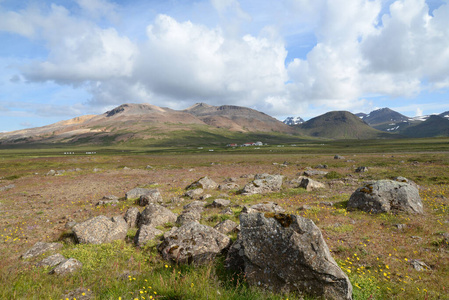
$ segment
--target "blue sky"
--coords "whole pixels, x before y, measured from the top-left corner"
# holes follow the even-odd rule
[[[449,111],[449,4],[441,0],[292,0],[277,1],[251,0],[170,1],[116,0],[78,0],[30,1],[0,0],[0,132],[41,126],[87,114],[98,114],[124,103],[146,103],[182,110],[200,101],[213,105],[231,104],[251,107],[282,120],[288,116],[300,116],[307,119],[332,110],[344,110],[367,113],[377,108],[388,107],[409,116]]]

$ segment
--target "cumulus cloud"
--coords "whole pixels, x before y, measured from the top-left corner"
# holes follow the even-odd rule
[[[71,85],[87,90],[92,97],[86,103],[95,107],[108,107],[128,102],[148,102],[157,105],[180,109],[199,101],[217,105],[232,104],[252,107],[273,115],[286,115],[314,110],[357,109],[370,104],[369,95],[402,96],[414,97],[424,89],[449,88],[449,5],[444,4],[430,12],[425,0],[398,0],[394,1],[372,0],[289,0],[261,16],[252,16],[256,12],[234,0],[211,0],[211,9],[220,16],[215,27],[191,21],[180,21],[167,14],[160,14],[154,19],[146,20],[145,38],[130,37],[108,23],[100,22],[98,18],[117,19],[117,5],[104,0],[76,0],[82,13],[77,15],[62,6],[52,4],[45,12],[34,7],[19,11],[0,11],[0,30],[17,34],[43,42],[48,51],[48,57],[20,66],[21,78],[35,82],[52,81],[62,85]],[[286,65],[285,60],[289,49],[285,42],[285,29],[291,35],[296,24],[316,37],[316,42],[306,57],[293,59]],[[260,25],[256,34],[245,32],[246,25],[253,25],[255,18]],[[268,20],[279,20],[281,16],[290,16],[285,28]]]

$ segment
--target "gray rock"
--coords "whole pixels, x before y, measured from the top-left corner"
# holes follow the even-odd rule
[[[231,232],[236,231],[238,224],[231,220],[224,220],[213,227],[218,231],[223,234],[227,234]]]
[[[10,184],[2,187],[0,187],[0,192],[6,191],[15,187],[15,186],[14,184]]]
[[[53,176],[57,173],[56,172],[55,170],[50,170],[47,174],[46,172],[46,176]]]
[[[231,203],[231,201],[226,199],[217,199],[213,201],[210,206],[214,208],[223,208],[229,206]]]
[[[124,218],[130,228],[135,227],[137,227],[137,221],[140,213],[138,208],[136,207],[129,207],[124,216]]]
[[[114,201],[117,200],[118,202],[119,198],[117,196],[113,195],[105,195],[107,196],[103,196],[102,200],[110,201]]]
[[[380,180],[378,181],[367,182],[364,186],[357,189],[351,196],[348,202],[347,208],[348,210],[359,209],[371,213],[400,212],[416,213],[421,214],[423,213],[423,208],[421,199],[417,188],[410,184],[391,180]]]
[[[227,207],[227,208],[221,211],[220,214],[227,215],[234,215],[234,212],[231,208]]]
[[[247,214],[248,213],[266,212],[281,213],[285,213],[285,209],[284,209],[279,205],[277,203],[271,202],[266,202],[262,203],[256,204],[249,207],[245,206],[242,210],[241,213]]]
[[[36,242],[38,243],[34,244],[32,248],[31,248],[23,254],[21,256],[22,259],[26,259],[38,256],[45,253],[46,252],[51,251],[55,251],[60,249],[64,246],[60,243],[56,243]]]
[[[198,188],[196,189],[188,190],[185,194],[185,196],[189,197],[193,199],[199,199],[199,198],[204,191],[202,188]]]
[[[209,194],[206,194],[202,195],[198,198],[201,200],[205,200],[211,197],[213,197]]]
[[[402,230],[406,228],[406,224],[394,224],[393,226],[397,228],[398,230]]]
[[[167,223],[175,223],[177,218],[175,214],[166,208],[160,205],[151,203],[140,213],[138,220],[138,227],[141,227],[143,225],[149,225],[155,227],[163,225]]]
[[[58,253],[47,257],[35,265],[38,267],[54,267],[67,260],[64,256]]]
[[[320,164],[314,167],[317,169],[327,169],[328,167],[329,166],[325,164],[323,165],[324,164]]]
[[[402,182],[407,183],[412,185],[418,189],[419,189],[418,183],[417,185],[414,181],[413,181],[401,176],[397,176],[399,177],[395,177],[393,180],[400,182]]]
[[[127,234],[128,226],[125,220],[121,216],[110,218],[103,216],[98,216],[87,220],[81,223],[76,224],[72,229],[75,235],[76,240],[80,243],[87,244],[98,244],[107,243],[111,242],[115,240],[124,240]]]
[[[280,190],[282,186],[283,176],[279,175],[261,174],[257,174],[252,182],[245,185],[241,192],[243,195],[262,194],[271,192],[275,192]]]
[[[151,191],[151,189],[143,188],[134,188],[126,193],[126,200],[135,199],[139,198],[140,196],[145,195]]]
[[[105,205],[119,204],[119,201],[117,200],[100,200],[96,205],[96,206]]]
[[[139,201],[139,205],[141,206],[145,206],[149,204],[150,203],[162,203],[163,201],[162,197],[158,189],[153,189],[151,190],[147,190],[149,191],[145,194],[140,196]]]
[[[302,178],[301,183],[300,181],[299,187],[302,188],[306,189],[308,191],[312,191],[320,189],[325,188],[325,185],[322,183],[309,178]]]
[[[164,241],[158,248],[164,259],[177,262],[177,263],[201,265],[209,262],[215,258],[219,254],[231,245],[231,239],[211,227],[194,222],[191,222],[180,227],[172,231],[168,234],[164,235]]]
[[[202,211],[203,209],[207,204],[207,202],[203,201],[194,201],[188,204],[183,206],[183,209],[187,211],[193,210],[197,210]]]
[[[230,183],[220,184],[218,187],[218,189],[222,191],[233,190],[237,190],[241,187],[239,185],[233,182],[228,182]]]
[[[364,172],[367,172],[368,170],[368,168],[364,166],[361,166],[359,167],[354,171],[358,173]]]
[[[327,174],[328,172],[326,171],[316,170],[310,169],[312,170],[308,170],[304,171],[303,175],[308,176],[323,176]]]
[[[200,188],[205,190],[208,189],[216,189],[218,186],[218,184],[206,176],[205,176],[194,182],[188,186],[187,185],[186,190]]]
[[[82,263],[77,260],[73,258],[70,258],[61,263],[49,272],[49,274],[64,275],[75,272],[76,271],[82,267]]]
[[[199,210],[192,210],[184,212],[182,214],[177,217],[176,224],[180,226],[187,224],[191,222],[199,222],[201,218],[201,214]]]
[[[432,270],[432,268],[430,267],[422,261],[420,260],[413,259],[411,260],[410,261],[411,266],[412,265],[415,270],[419,271]]]
[[[333,259],[319,229],[311,220],[294,215],[274,214],[240,214],[240,221],[241,229],[237,242],[230,248],[226,262],[227,267],[237,272],[242,270],[249,285],[261,286],[277,292],[299,292],[326,299],[352,299],[352,286],[348,278]]]
[[[137,232],[135,238],[134,237],[134,242],[137,246],[141,246],[152,240],[158,235],[164,234],[161,230],[157,229],[150,225],[142,225]]]
[[[344,156],[336,155],[335,154],[334,159],[345,159],[345,157]]]

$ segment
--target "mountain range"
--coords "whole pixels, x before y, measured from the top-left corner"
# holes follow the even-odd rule
[[[291,117],[282,122],[266,114],[250,108],[230,105],[214,106],[203,103],[198,103],[184,110],[177,110],[146,104],[124,104],[102,114],[82,116],[45,126],[3,133],[0,133],[0,145],[56,144],[107,144],[126,143],[132,145],[148,145],[159,146],[238,143],[251,142],[261,140],[265,143],[294,142],[319,138],[330,139],[362,139],[449,136],[449,112],[417,118],[410,118],[387,108],[376,110],[368,114],[355,114],[345,111],[333,111],[305,121],[298,117]]]

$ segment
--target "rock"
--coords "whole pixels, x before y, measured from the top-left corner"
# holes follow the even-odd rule
[[[65,228],[67,229],[71,229],[78,223],[72,220],[70,221],[69,221],[65,224]]]
[[[313,180],[309,178],[303,178],[300,183],[298,187],[303,188],[307,190],[308,191],[313,191],[319,189],[325,188],[325,186],[323,183]]]
[[[236,182],[239,180],[235,177],[228,177],[230,178],[226,178],[224,181],[225,183]]]
[[[308,170],[304,171],[303,175],[308,176],[323,176],[327,174],[328,174],[328,172],[319,170],[315,170],[311,169],[313,170]]]
[[[206,176],[205,176],[194,182],[188,186],[187,185],[186,190],[200,188],[205,190],[208,189],[216,189],[218,186],[218,184]]]
[[[97,206],[102,205],[106,205],[119,204],[119,201],[117,200],[101,200],[95,205]]]
[[[191,222],[180,227],[170,232],[170,234],[164,235],[164,241],[158,248],[164,259],[174,261],[178,263],[199,265],[207,263],[214,259],[220,253],[230,246],[232,240],[211,227],[194,222]]]
[[[231,183],[220,184],[218,187],[218,189],[222,191],[231,190],[237,190],[241,187],[239,185],[233,182],[229,182]]]
[[[22,259],[26,259],[41,255],[42,254],[49,251],[55,251],[60,249],[64,246],[60,243],[56,243],[36,242],[38,243],[34,244],[32,248],[31,248],[23,254],[21,256]]]
[[[401,176],[397,176],[399,177],[395,177],[393,180],[400,182],[402,182],[407,183],[412,185],[418,189],[419,189],[418,183],[417,185],[414,181],[413,181]]]
[[[336,155],[335,154],[334,159],[345,159],[345,157],[344,156]]]
[[[89,289],[83,288],[79,288],[77,289],[69,292],[61,296],[62,299],[68,299],[87,300],[91,300],[95,299],[94,294]]]
[[[266,212],[281,213],[285,213],[285,209],[284,209],[279,205],[277,203],[271,202],[266,202],[262,203],[256,204],[249,207],[245,206],[242,210],[241,213],[247,214],[249,213]]]
[[[148,165],[147,164],[146,169],[152,169],[154,168],[150,165]]]
[[[231,220],[225,220],[212,227],[221,233],[223,234],[227,234],[236,230],[238,224]]]
[[[328,167],[329,166],[325,164],[323,165],[324,164],[320,164],[314,167],[317,169],[327,169]]]
[[[329,201],[322,201],[324,202],[320,202],[320,205],[331,207],[334,206],[334,203]]]
[[[158,235],[164,234],[162,233],[164,232],[158,229],[157,229],[150,225],[142,225],[137,232],[134,239],[134,244],[135,242],[136,246],[141,246],[152,240]]]
[[[76,224],[72,229],[75,235],[76,240],[80,243],[87,244],[98,244],[107,243],[111,242],[115,240],[124,240],[127,234],[128,226],[126,222],[121,216],[110,218],[103,216],[98,216],[87,220],[81,223]]]
[[[423,209],[422,202],[417,188],[410,184],[391,180],[381,180],[377,181],[367,182],[364,186],[357,189],[351,196],[348,202],[347,207],[348,210],[357,209],[372,213],[399,212],[405,212],[423,214]]]
[[[73,258],[70,258],[61,263],[49,272],[49,274],[63,275],[75,272],[76,271],[82,267],[82,263],[77,260]]]
[[[58,253],[47,257],[35,265],[38,267],[54,267],[67,260],[64,256]]]
[[[198,199],[204,191],[203,189],[199,188],[195,189],[189,190],[185,193],[185,196],[189,197],[193,199]]]
[[[201,214],[199,210],[192,210],[184,212],[182,214],[177,217],[176,224],[180,226],[187,224],[191,222],[199,222],[201,218]]]
[[[393,226],[397,228],[398,230],[402,230],[406,228],[406,224],[394,224]]]
[[[120,199],[117,196],[113,195],[105,195],[107,196],[103,196],[102,200],[111,201],[117,201]]]
[[[297,209],[301,211],[306,211],[311,209],[313,208],[309,205],[305,205],[307,204],[301,206]]]
[[[153,189],[151,190],[147,190],[149,191],[145,194],[140,196],[139,201],[139,205],[141,206],[145,206],[149,204],[150,203],[162,203],[163,201],[162,197],[158,189]]]
[[[53,176],[57,173],[56,172],[55,170],[50,170],[47,174],[46,172],[46,176]]]
[[[145,195],[151,191],[151,189],[141,188],[134,188],[126,193],[126,200],[134,199],[138,198],[143,195]]]
[[[242,174],[240,178],[253,178],[256,176],[253,174],[244,174],[243,176]]]
[[[140,213],[138,208],[134,207],[129,207],[124,216],[124,218],[126,222],[130,228],[135,227],[137,227],[137,222]]]
[[[254,180],[243,187],[241,194],[243,195],[262,194],[271,192],[275,192],[280,190],[282,185],[283,176],[279,175],[261,174],[257,174]]]
[[[15,187],[15,186],[14,184],[10,184],[2,187],[0,187],[0,192],[6,191]]]
[[[249,285],[261,286],[276,292],[298,292],[325,299],[352,299],[352,286],[348,278],[333,259],[319,229],[311,220],[294,215],[290,215],[267,213],[258,213],[254,214],[240,214],[241,231],[236,242],[229,251],[225,264],[230,269],[237,272],[242,270]]]
[[[367,172],[368,170],[368,168],[364,166],[361,166],[359,167],[354,171],[358,173],[364,172]]]
[[[221,208],[229,206],[231,203],[231,201],[230,200],[222,199],[215,199],[210,205],[210,207],[217,208]]]
[[[183,207],[184,210],[188,211],[193,210],[197,210],[202,211],[207,204],[207,202],[203,201],[194,201],[184,206]]]
[[[138,227],[141,227],[143,225],[150,225],[154,227],[160,226],[169,223],[175,223],[177,218],[175,214],[166,208],[160,205],[151,203],[141,212],[138,221]]]
[[[213,196],[209,195],[211,194],[203,194],[205,195],[201,195],[199,199],[201,200],[205,200]]]
[[[420,271],[428,270],[432,270],[431,267],[430,267],[422,261],[420,260],[413,259],[411,260],[410,261],[411,266],[412,265],[415,270]]]

